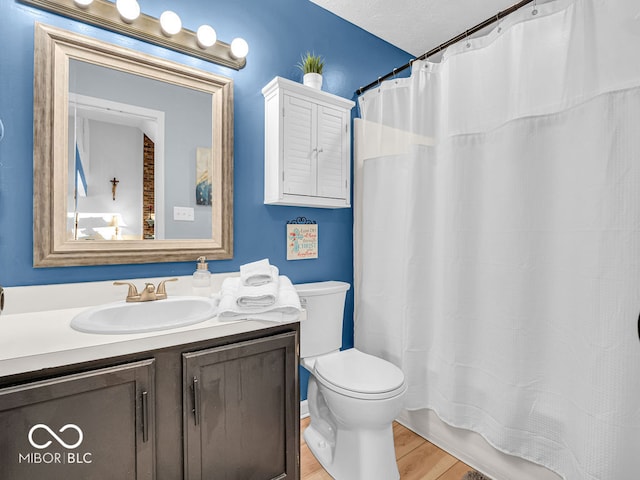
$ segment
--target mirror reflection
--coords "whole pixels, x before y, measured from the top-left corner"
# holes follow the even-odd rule
[[[233,258],[233,85],[231,79],[47,25],[36,24],[34,74],[34,267],[191,261],[202,255],[210,259]]]
[[[67,222],[68,238],[76,240],[96,240],[206,239],[212,236],[211,199],[212,94],[77,60],[72,58],[69,63],[69,190]]]

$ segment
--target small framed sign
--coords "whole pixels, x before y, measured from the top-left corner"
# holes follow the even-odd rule
[[[287,260],[313,259],[318,258],[318,226],[315,221],[308,220],[304,217],[297,217],[299,218],[287,222]]]

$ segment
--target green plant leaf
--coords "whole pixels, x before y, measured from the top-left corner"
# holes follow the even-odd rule
[[[307,51],[305,54],[301,55],[301,59],[297,66],[304,74],[311,73],[315,73],[322,74],[324,66],[324,59],[319,55],[312,54],[312,53]]]

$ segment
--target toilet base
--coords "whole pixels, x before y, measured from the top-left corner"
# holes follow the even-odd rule
[[[330,473],[329,470],[333,461],[334,445],[327,442],[327,441],[313,426],[309,425],[304,432],[303,437],[307,445],[314,456],[325,470]]]
[[[399,474],[396,462],[392,426],[374,430],[349,430],[338,428],[336,434],[335,445],[314,428],[313,420],[303,435],[309,449],[325,470],[336,480],[399,480]],[[363,452],[375,452],[375,455],[363,455]]]

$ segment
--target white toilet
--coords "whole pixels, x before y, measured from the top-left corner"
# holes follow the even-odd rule
[[[346,292],[351,286],[345,282],[330,281],[294,285],[308,316],[301,321],[300,352],[302,366],[309,371],[308,400],[311,423],[304,433],[305,441],[314,455],[329,474],[337,480],[393,480],[399,478],[393,440],[392,422],[402,409],[406,386],[403,372],[390,362],[359,351],[354,348],[341,351],[343,317]]]

